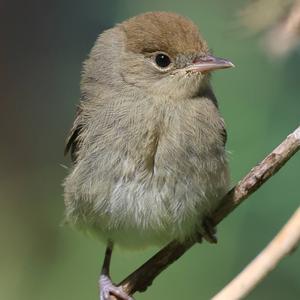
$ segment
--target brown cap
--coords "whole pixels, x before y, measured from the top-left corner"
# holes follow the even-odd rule
[[[167,53],[174,58],[179,54],[187,54],[200,53],[204,54],[208,53],[208,48],[206,42],[201,36],[196,26],[192,21],[174,13],[164,12],[149,12],[132,18],[118,25],[125,31],[127,39],[126,43],[127,49],[135,53],[149,53],[157,51],[162,51]]]

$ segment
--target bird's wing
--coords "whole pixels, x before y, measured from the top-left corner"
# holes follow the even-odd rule
[[[210,85],[207,85],[205,89],[201,90],[201,92],[200,96],[205,97],[211,100],[218,109],[218,102],[216,97]],[[223,118],[221,118],[222,122],[222,129],[221,134],[223,139],[223,143],[225,147],[227,140],[227,132],[225,127],[225,123]]]
[[[223,139],[223,143],[225,147],[227,140],[227,133],[224,122],[223,123],[222,131],[221,134]]]
[[[68,136],[66,140],[65,146],[64,155],[67,155],[69,151],[73,162],[74,163],[76,163],[77,159],[77,154],[79,147],[79,142],[78,138],[83,126],[82,125],[80,121],[81,108],[79,107],[77,107],[75,118],[75,120]]]

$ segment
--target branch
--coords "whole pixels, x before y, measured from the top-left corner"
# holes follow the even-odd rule
[[[217,210],[212,214],[212,221],[213,225],[216,225],[222,221],[225,217],[254,192],[283,166],[300,148],[300,126],[293,132],[259,164],[255,167],[232,189],[228,193],[223,199],[221,204]],[[161,250],[121,282],[120,285],[128,294],[132,294],[138,291],[144,291],[151,285],[153,281],[161,272],[178,259],[190,248],[194,245],[194,241],[188,241],[183,244],[173,241]]]
[[[229,299],[233,300],[242,299],[250,293],[257,285],[261,281],[272,271],[283,258],[295,250],[300,241],[300,207],[299,207],[288,222],[269,244],[246,268],[222,290],[217,295],[212,298],[212,300],[225,300]]]

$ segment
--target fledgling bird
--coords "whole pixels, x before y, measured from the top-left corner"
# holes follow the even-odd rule
[[[107,248],[100,280],[100,299],[107,300],[111,293],[124,300],[133,299],[118,287],[114,286],[109,276],[109,266],[113,243],[128,247],[141,247],[151,244],[162,245],[173,240],[182,242],[188,239],[196,239],[199,232],[209,240],[214,241],[213,230],[206,221],[217,206],[221,198],[228,189],[229,179],[225,149],[226,133],[223,120],[219,113],[217,102],[210,84],[210,71],[233,67],[230,61],[212,56],[205,41],[194,24],[189,20],[177,14],[162,12],[150,12],[132,18],[104,32],[100,35],[83,67],[81,87],[81,98],[72,130],[67,141],[66,152],[70,151],[74,165],[65,181],[65,200],[67,221],[98,236],[107,242]]]

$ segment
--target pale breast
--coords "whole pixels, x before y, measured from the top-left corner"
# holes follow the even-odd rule
[[[93,227],[103,238],[111,238],[124,245],[131,245],[135,243],[128,236],[140,237],[135,240],[138,245],[150,243],[164,243],[173,239],[183,240],[194,233],[200,225],[202,217],[209,214],[216,206],[219,200],[226,190],[228,185],[228,172],[222,135],[223,125],[222,119],[218,115],[217,109],[211,101],[203,98],[192,100],[187,103],[180,103],[176,106],[167,102],[163,105],[149,102],[141,103],[133,109],[125,111],[119,108],[117,122],[104,129],[105,115],[101,127],[94,130],[98,135],[102,131],[107,143],[100,148],[90,149],[90,155],[94,155],[94,159],[88,158],[82,159],[67,180],[78,181],[67,185],[75,187],[75,191],[69,191],[72,198],[73,214],[79,221],[86,220],[88,227]],[[122,120],[120,112],[126,114],[126,121]],[[82,175],[83,170],[91,170]],[[111,113],[116,113],[112,108]]]

